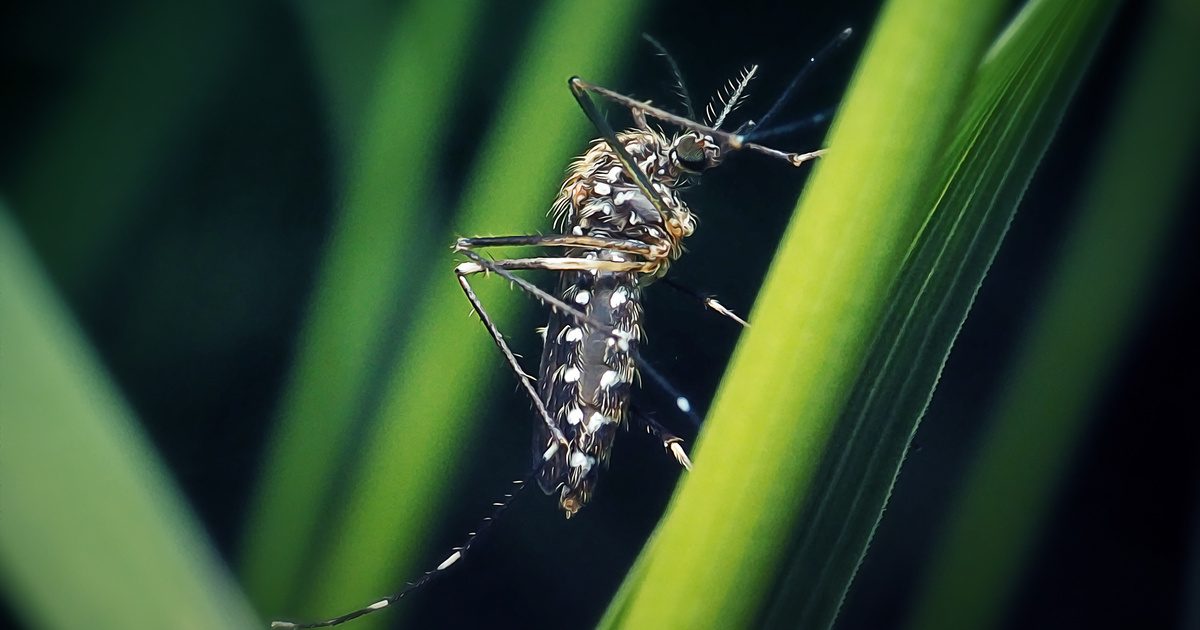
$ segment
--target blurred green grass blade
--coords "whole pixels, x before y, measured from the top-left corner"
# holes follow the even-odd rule
[[[374,432],[364,441],[358,459],[361,469],[353,480],[341,522],[331,530],[311,578],[311,595],[293,616],[329,616],[372,601],[427,568],[419,565],[429,535],[473,446],[467,436],[479,435],[475,427],[492,419],[482,396],[492,382],[514,383],[493,343],[475,318],[452,275],[453,258],[449,252],[454,233],[432,239],[439,247],[441,264],[433,264],[429,293],[415,308],[414,323],[390,373]],[[493,128],[482,142],[481,161],[471,176],[455,224],[456,234],[528,233],[547,228],[546,213],[570,157],[580,152],[589,134],[587,122],[567,89],[566,78],[577,73],[602,82],[611,78],[626,53],[639,41],[635,21],[643,4],[632,0],[607,3],[601,20],[592,2],[576,0],[548,4],[532,31]],[[532,306],[531,300],[492,277],[474,280],[487,309],[501,329],[513,335],[519,308]],[[498,494],[508,489],[502,478],[495,489]],[[523,422],[511,430],[529,430]],[[527,471],[513,470],[512,479]],[[355,622],[366,626],[381,620]]]
[[[941,178],[934,173],[972,76],[994,32],[1002,2],[892,0],[884,9],[830,135],[831,153],[818,166],[784,238],[751,318],[754,324],[742,340],[707,421],[695,458],[696,466],[676,494],[668,514],[640,561],[629,601],[617,601],[603,625],[624,627],[753,628],[782,567],[783,554],[811,491],[815,471],[860,372],[906,254],[928,213],[930,190]]]
[[[347,440],[373,375],[380,369],[398,296],[410,295],[418,278],[414,262],[443,248],[432,248],[425,234],[438,222],[431,216],[429,199],[435,161],[425,151],[444,137],[450,123],[456,82],[463,69],[483,6],[479,1],[417,0],[398,13],[394,22],[345,195],[314,289],[292,372],[281,402],[279,415],[243,541],[243,580],[261,611],[276,614],[285,612],[302,579],[302,567],[312,548],[322,512],[329,500],[334,477],[345,461]]]
[[[30,627],[67,630],[90,629],[173,628],[177,629],[254,628],[257,622],[137,424],[135,418],[71,318],[6,209],[0,205],[0,393],[0,481],[0,578],[9,602]]]
[[[344,166],[364,121],[363,110],[376,87],[379,65],[398,7],[393,0],[354,0],[347,2],[329,2],[325,0],[293,0],[293,5],[304,29],[315,75],[321,88],[328,128],[336,154],[334,162],[340,167]]]
[[[938,169],[945,179],[929,219],[905,264],[885,317],[833,439],[829,457],[822,463],[817,488],[800,530],[790,569],[769,619],[771,627],[828,627],[833,621],[886,504],[913,433],[928,404],[949,352],[1035,169],[1045,151],[1104,30],[1116,2],[1069,3],[1052,0],[1036,0],[1028,4],[999,39],[980,68],[958,131]]]
[[[1173,0],[1159,3],[1143,34],[1143,44],[1115,110],[1114,120],[1080,200],[1080,214],[1051,277],[1043,289],[1040,305],[1017,351],[988,426],[990,430],[949,521],[941,548],[935,555],[909,627],[918,629],[995,627],[1003,621],[1004,608],[1014,590],[1079,436],[1152,284],[1150,278],[1185,188],[1190,185],[1200,141],[1200,87],[1190,62],[1200,57],[1200,8],[1195,3]]]
[[[247,34],[248,10],[222,2],[166,3],[147,1],[126,9],[128,17],[92,51],[87,51],[80,79],[44,119],[51,122],[37,137],[8,187],[15,209],[51,274],[71,295],[87,290],[94,271],[137,217],[138,198],[163,162],[164,153],[189,129],[189,118],[203,114],[206,97],[215,92],[238,42]]]

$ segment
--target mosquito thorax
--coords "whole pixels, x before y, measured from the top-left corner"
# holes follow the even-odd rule
[[[663,267],[682,253],[681,239],[691,235],[695,228],[695,218],[678,193],[698,172],[695,168],[708,168],[718,159],[719,151],[713,139],[693,134],[685,134],[672,138],[652,129],[633,128],[618,133],[617,138],[624,149],[643,172],[666,212],[660,212],[641,190],[634,178],[624,167],[615,151],[602,138],[592,143],[588,151],[571,164],[566,180],[552,210],[556,226],[565,233],[577,235],[615,237],[643,241],[662,253],[646,269]]]

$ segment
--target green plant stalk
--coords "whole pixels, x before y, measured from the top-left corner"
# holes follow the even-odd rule
[[[831,133],[831,151],[816,172],[787,231],[752,316],[753,325],[739,345],[697,448],[695,470],[682,485],[642,560],[627,602],[615,602],[603,625],[636,628],[661,627],[720,628],[753,626],[780,568],[781,559],[833,427],[843,411],[903,261],[926,216],[932,171],[974,71],[992,34],[1002,3],[894,0],[886,6]]]
[[[138,211],[147,207],[141,198],[165,154],[189,127],[190,120],[203,114],[207,96],[215,93],[236,46],[209,47],[211,41],[238,43],[249,34],[248,10],[224,2],[166,3],[146,1],[126,10],[128,17],[93,50],[86,52],[81,78],[44,119],[52,122],[38,135],[7,185],[14,208],[50,273],[71,297],[90,290],[93,275],[137,218]],[[208,51],[197,57],[195,50]]]
[[[932,394],[952,346],[1028,184],[1054,134],[1111,16],[1115,2],[1072,3],[1036,0],[1026,5],[996,42],[979,69],[958,130],[937,170],[946,175],[929,217],[905,263],[890,304],[846,410],[835,431],[829,456],[823,461],[813,497],[800,526],[788,576],[777,590],[767,627],[827,627],[832,624],[884,510],[912,436]]]
[[[909,626],[916,629],[997,627],[1003,619],[1004,608],[1015,589],[1080,433],[1135,320],[1190,173],[1189,167],[1200,144],[1200,88],[1183,61],[1200,55],[1195,33],[1200,32],[1200,14],[1193,2],[1160,2],[1143,38],[1144,45],[1117,108],[1111,129],[1080,202],[1080,214],[1041,299],[1041,304],[1018,350],[988,425],[992,428],[964,485],[959,505],[953,511],[942,546],[935,556]]]
[[[473,171],[455,222],[455,231],[434,241],[447,247],[431,271],[430,292],[414,309],[412,328],[388,374],[382,403],[359,460],[340,519],[328,535],[329,545],[320,550],[301,616],[328,616],[368,602],[419,573],[427,542],[446,502],[452,499],[457,472],[466,466],[479,425],[491,420],[485,399],[478,394],[495,382],[513,383],[497,350],[476,318],[464,315],[471,310],[451,272],[454,261],[448,249],[457,234],[531,233],[546,227],[546,212],[571,154],[578,154],[589,133],[588,124],[566,87],[566,78],[576,73],[606,82],[637,40],[635,23],[644,4],[630,0],[605,4],[604,20],[595,20],[595,5],[584,0],[548,4],[535,26],[494,125],[481,144],[481,161]],[[533,302],[496,279],[481,276],[471,279],[500,330],[511,331],[520,307]],[[496,486],[497,495],[507,490],[504,484]]]
[[[380,369],[398,296],[411,294],[420,275],[412,262],[434,253],[424,235],[435,222],[429,214],[433,162],[425,152],[443,138],[450,122],[455,84],[470,52],[469,43],[484,6],[476,1],[417,0],[397,14],[388,46],[382,55],[376,89],[346,189],[346,197],[325,253],[298,346],[295,365],[288,381],[242,545],[242,576],[248,590],[263,612],[284,613],[302,580],[302,566],[313,546],[320,517],[330,498],[333,477],[346,460],[347,439],[371,380]]]
[[[362,0],[333,3],[322,0],[292,0],[291,4],[303,25],[315,74],[321,87],[324,109],[339,171],[343,170],[354,142],[360,135],[360,125],[365,124],[363,110],[370,101],[373,90],[381,88],[372,82],[381,76],[378,70],[395,15],[401,7],[389,0]]]
[[[31,628],[122,630],[133,628],[254,628],[258,622],[149,444],[132,413],[62,303],[6,209],[0,205],[0,392],[0,481],[0,581],[12,607]]]

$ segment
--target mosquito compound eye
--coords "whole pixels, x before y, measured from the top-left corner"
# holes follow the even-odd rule
[[[705,151],[695,137],[691,136],[684,136],[677,143],[674,150],[674,159],[684,168],[691,171],[702,171],[709,167],[709,161]]]

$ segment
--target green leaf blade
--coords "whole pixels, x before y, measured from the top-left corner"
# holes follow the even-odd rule
[[[1196,58],[1200,13],[1191,2],[1160,2],[1149,24],[1130,80],[1115,111],[1116,118],[1079,202],[1080,212],[1051,278],[1041,290],[1040,304],[1002,384],[980,452],[964,480],[962,493],[948,520],[940,548],[936,550],[907,627],[924,629],[998,626],[1042,522],[1053,503],[1053,497],[1094,403],[1151,285],[1148,281],[1177,210],[1175,198],[1188,183],[1187,166],[1200,141],[1200,92],[1195,81],[1179,82],[1183,60]]]
[[[259,624],[180,494],[130,410],[53,289],[5,208],[0,207],[0,390],[0,480],[0,580],[12,604],[31,627],[68,630],[78,629],[178,628],[188,630],[255,628]]]
[[[904,257],[926,214],[919,208],[931,182],[926,177],[942,153],[941,142],[955,119],[971,75],[983,53],[999,13],[999,3],[940,2],[936,4],[900,1],[889,3],[831,132],[831,154],[820,165],[787,232],[752,316],[754,326],[743,338],[708,420],[696,456],[696,468],[677,493],[669,513],[639,562],[637,582],[605,621],[623,627],[750,627],[758,619],[805,498],[812,488],[813,474],[854,384]],[[919,70],[938,66],[937,74]]]
[[[980,69],[958,133],[939,170],[948,174],[925,228],[909,256],[890,307],[833,443],[838,447],[822,467],[819,497],[801,529],[800,542],[772,619],[775,628],[798,623],[815,628],[831,624],[879,520],[911,438],[931,396],[952,345],[1035,168],[1045,150],[1112,11],[1114,3],[1075,4],[1032,2],[1000,39]]]

